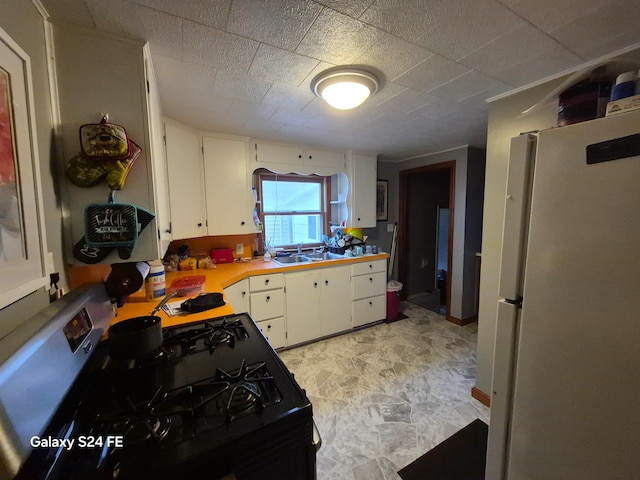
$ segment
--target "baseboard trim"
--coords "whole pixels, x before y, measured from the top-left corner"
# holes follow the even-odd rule
[[[451,316],[447,314],[446,319],[450,322],[455,324],[459,326],[464,326],[477,321],[478,317],[475,315],[468,317],[464,319],[460,319],[456,317]]]
[[[471,392],[472,397],[479,401],[483,404],[488,407],[490,407],[491,399],[489,395],[480,390],[477,387],[473,386]]]

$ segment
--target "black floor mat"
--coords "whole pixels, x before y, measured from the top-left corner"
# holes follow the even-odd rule
[[[398,472],[404,480],[484,480],[486,460],[488,426],[482,421],[477,419]]]

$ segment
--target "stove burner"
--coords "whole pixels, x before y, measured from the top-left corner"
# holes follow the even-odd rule
[[[184,330],[178,333],[174,333],[170,331],[165,332],[165,336],[163,344],[163,350],[171,349],[179,346],[181,350],[181,355],[189,355],[204,350],[208,350],[211,354],[219,345],[226,345],[233,349],[237,340],[246,340],[250,337],[240,319],[230,321],[225,318],[220,325],[214,325],[207,321],[203,322],[201,327]]]
[[[152,405],[160,393],[163,388],[159,388],[150,399],[146,402],[136,404],[127,397],[126,400],[127,406],[115,411],[102,415],[98,415],[97,419],[106,429],[110,434],[123,436],[126,443],[132,445],[139,445],[149,441],[160,442],[166,437],[174,423],[174,419],[166,415],[154,415]]]
[[[156,415],[185,415],[189,417],[224,417],[226,424],[243,415],[251,413],[259,413],[263,408],[279,402],[281,398],[274,379],[267,370],[265,363],[261,362],[248,366],[244,359],[236,373],[229,373],[217,368],[217,374],[213,377],[182,388],[167,392],[150,406]]]
[[[122,421],[118,421],[112,425],[114,434],[123,436],[126,443],[132,445],[139,445],[151,440],[158,443],[162,441],[169,432],[173,422],[172,417],[163,416],[159,417],[138,417],[140,418],[131,417]]]

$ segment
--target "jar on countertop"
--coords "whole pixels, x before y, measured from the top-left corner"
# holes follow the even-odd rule
[[[150,269],[145,281],[145,286],[146,298],[149,302],[159,298],[166,296],[166,290],[165,271],[164,266],[161,260],[154,260],[149,262]]]

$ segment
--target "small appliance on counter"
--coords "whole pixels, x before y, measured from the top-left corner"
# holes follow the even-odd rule
[[[226,263],[234,263],[233,250],[225,248],[226,249],[212,249],[211,256],[215,264]]]

